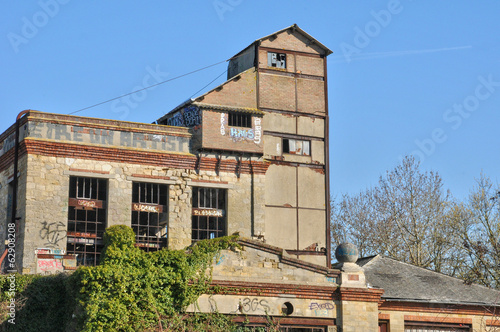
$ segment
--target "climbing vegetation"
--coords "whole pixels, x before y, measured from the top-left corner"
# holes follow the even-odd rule
[[[237,247],[236,236],[225,237],[200,241],[185,250],[163,250],[146,253],[135,246],[135,234],[131,228],[123,225],[109,227],[104,236],[105,246],[100,265],[93,267],[81,267],[70,275],[64,274],[53,276],[34,276],[20,275],[16,276],[16,298],[17,308],[15,325],[7,323],[8,317],[2,317],[4,330],[23,331],[151,331],[159,330],[168,331],[211,331],[212,327],[229,331],[237,329],[227,317],[218,314],[202,315],[186,315],[185,311],[188,305],[194,302],[203,293],[208,291],[211,279],[211,266],[220,250]],[[1,277],[0,282],[2,304],[7,304],[9,283],[6,277]]]

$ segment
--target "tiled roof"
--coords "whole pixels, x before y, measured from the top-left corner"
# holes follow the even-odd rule
[[[370,286],[378,288],[383,288],[385,291],[382,298],[388,301],[401,301],[435,303],[455,304],[488,305],[500,306],[500,291],[474,284],[468,285],[462,280],[386,257],[378,255],[373,257],[362,258],[357,261],[357,265],[363,266],[367,282]]]
[[[217,105],[213,104],[209,104],[197,102],[194,102],[191,104],[197,106],[202,109],[207,109],[224,111],[228,111],[239,112],[257,114],[262,115],[265,113],[264,112],[256,108],[241,107],[235,106]]]

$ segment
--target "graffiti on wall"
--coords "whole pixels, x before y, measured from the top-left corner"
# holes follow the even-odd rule
[[[230,129],[230,135],[233,141],[238,142],[236,141],[249,140],[253,140],[255,136],[254,133],[253,129],[232,128],[231,128]]]
[[[44,221],[42,224],[42,228],[39,233],[40,238],[46,242],[45,245],[48,247],[54,247],[58,245],[60,241],[66,238],[66,225],[62,222],[51,222],[51,223]]]
[[[228,257],[227,255],[224,254],[220,255],[220,256],[216,258],[216,265],[219,265],[223,263]]]
[[[258,117],[255,117],[254,121],[255,133],[254,137],[254,141],[256,144],[260,144],[261,142],[262,131],[261,126],[261,121],[262,119]]]
[[[332,277],[326,277],[326,280],[327,282],[336,283],[336,278]]]
[[[333,304],[328,302],[322,303],[313,302],[309,305],[309,309],[312,310],[317,317],[328,317],[329,315],[329,311],[334,309],[334,305]]]
[[[241,300],[240,300],[239,304],[239,308],[241,312],[246,313],[251,313],[259,311],[266,313],[270,312],[270,307],[268,301],[264,299],[252,298],[254,299],[252,299],[248,297]]]
[[[221,135],[223,135],[224,136],[226,132],[225,130],[226,122],[226,113],[221,113],[220,127],[220,131]]]
[[[202,120],[201,119],[201,112],[197,106],[191,105],[175,113],[172,117],[167,119],[167,125],[173,126],[192,127],[196,126],[201,124]]]
[[[183,113],[185,125],[188,127],[196,126],[201,124],[201,112],[200,112],[198,107],[194,106],[188,106],[190,107],[185,108]]]
[[[182,113],[182,111],[178,111],[180,112],[175,113],[172,117],[167,119],[167,125],[172,126],[184,126],[184,121]]]
[[[63,272],[64,269],[62,261],[59,259],[38,259],[37,264],[37,272],[42,272],[46,274],[58,272]]]
[[[262,119],[258,117],[254,117],[254,128],[237,128],[228,126],[228,119],[226,113],[221,113],[220,124],[220,134],[224,136],[227,132],[231,138],[234,142],[238,142],[246,140],[249,141],[254,141],[255,144],[260,144],[262,139]]]

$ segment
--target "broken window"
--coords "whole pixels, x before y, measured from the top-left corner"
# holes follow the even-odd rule
[[[193,242],[200,240],[226,236],[226,222],[227,218],[226,213],[226,199],[227,193],[225,189],[216,188],[194,187],[193,189],[192,204],[192,238]]]
[[[167,246],[167,225],[168,211],[167,207],[168,195],[168,186],[164,184],[150,183],[142,183],[134,182],[132,186],[132,228],[136,235],[136,246],[146,251],[155,251]]]
[[[93,266],[99,264],[100,255],[103,248],[103,236],[106,226],[106,220],[107,180],[103,179],[80,177],[70,177],[69,190],[67,244],[66,250],[68,254],[75,254],[77,258],[77,265],[82,265]]]
[[[228,124],[229,126],[240,127],[245,127],[250,128],[252,127],[251,118],[251,114],[245,113],[235,113],[232,112],[228,113]]]
[[[286,54],[284,53],[268,52],[268,67],[280,68],[285,69],[286,67]]]
[[[294,154],[299,155],[310,156],[310,141],[306,140],[288,139],[283,139],[283,152],[286,153]]]

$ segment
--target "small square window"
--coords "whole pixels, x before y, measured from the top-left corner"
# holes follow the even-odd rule
[[[268,67],[272,67],[285,69],[286,67],[286,54],[282,53],[268,52]]]
[[[251,118],[251,114],[245,113],[231,113],[231,111],[228,115],[228,124],[229,126],[240,127],[245,127],[250,128],[252,127]]]
[[[287,139],[283,139],[283,153],[287,153],[299,155],[310,156],[310,141],[306,140]]]

